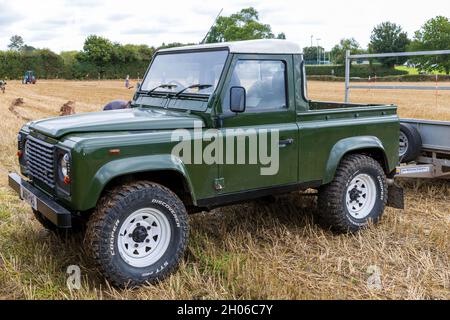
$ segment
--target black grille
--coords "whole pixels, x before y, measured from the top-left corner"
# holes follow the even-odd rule
[[[27,163],[28,172],[34,179],[44,183],[51,188],[55,188],[54,169],[54,149],[53,145],[44,142],[30,136],[27,139],[25,151]]]

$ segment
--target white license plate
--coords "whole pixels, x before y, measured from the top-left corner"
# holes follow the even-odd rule
[[[37,210],[37,197],[32,193],[28,190],[22,186],[20,188],[20,194],[21,198],[29,204],[35,210]]]

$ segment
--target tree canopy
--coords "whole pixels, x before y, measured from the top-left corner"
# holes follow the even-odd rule
[[[416,32],[413,41],[409,47],[409,51],[447,50],[450,48],[450,23],[449,19],[443,16],[437,16],[437,17],[429,20]],[[448,75],[450,72],[450,55],[443,55],[441,56],[425,56],[412,59],[418,68],[425,71],[443,71]]]
[[[138,76],[143,74],[155,51],[155,48],[144,45],[140,45],[113,43],[108,39],[94,35],[90,35],[85,42],[82,51],[75,55],[76,60],[78,64],[79,69],[87,75],[94,70],[102,78],[107,71],[108,74],[124,74],[123,76],[129,73],[138,73]],[[136,68],[142,69],[142,72],[135,72]],[[93,65],[96,69],[92,68]]]
[[[24,44],[24,41],[22,37],[18,35],[15,35],[10,38],[10,42],[8,46],[9,49],[15,51],[19,51],[23,48]]]
[[[339,43],[332,48],[331,53],[331,57],[332,63],[337,64],[343,64],[345,63],[345,59],[346,51],[349,50],[353,54],[359,53],[362,51],[358,42],[353,38],[348,38],[350,39],[341,39]]]
[[[309,63],[312,62],[316,62],[323,59],[323,55],[324,49],[323,47],[312,46],[314,47],[307,47],[303,48],[304,59]],[[321,56],[320,58],[319,56],[319,52]]]
[[[206,42],[209,43],[214,43],[228,41],[248,40],[257,39],[271,39],[275,38],[282,39],[286,38],[285,34],[281,33],[276,36],[273,33],[270,25],[261,23],[259,20],[259,14],[254,8],[250,7],[241,10],[240,12],[227,16],[222,16],[218,18],[207,37]]]
[[[113,43],[109,40],[105,38],[95,35],[91,35],[86,38],[83,48],[83,51],[79,54],[79,59],[83,61],[88,61],[94,64],[100,69],[100,73],[102,73],[104,68],[112,59],[114,48]]]
[[[369,51],[372,53],[388,53],[405,52],[410,42],[407,33],[403,31],[402,27],[394,23],[388,22],[383,22],[375,27],[372,32],[369,45]],[[391,57],[387,58],[383,58],[378,60],[387,67],[392,67],[396,64],[402,64],[406,62],[408,58],[402,57]]]

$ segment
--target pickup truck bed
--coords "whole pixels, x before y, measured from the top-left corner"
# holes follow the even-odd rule
[[[311,101],[309,102],[310,108],[310,110],[320,110],[341,109],[355,108],[362,107],[384,107],[388,105],[372,104],[367,104],[345,103],[332,102],[316,101]]]

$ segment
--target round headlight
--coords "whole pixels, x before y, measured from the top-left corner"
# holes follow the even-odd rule
[[[67,153],[65,154],[60,159],[60,169],[63,177],[68,176],[69,172],[69,168],[70,162],[69,154]]]

